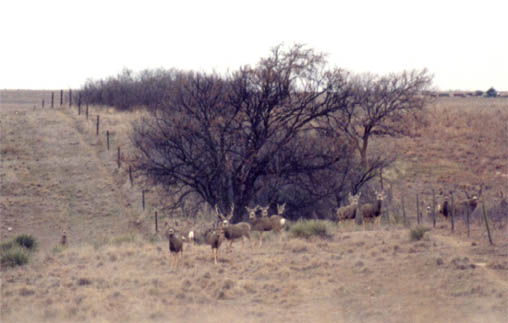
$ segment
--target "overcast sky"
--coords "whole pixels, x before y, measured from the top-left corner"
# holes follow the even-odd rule
[[[254,65],[260,58],[268,55],[270,48],[281,43],[288,44],[303,43],[319,51],[327,53],[330,64],[356,72],[388,73],[427,67],[434,76],[434,85],[442,90],[486,90],[493,85],[498,90],[508,90],[508,0],[454,1],[440,0],[372,0],[324,1],[320,0],[294,1],[261,0],[253,1],[227,1],[223,0],[195,1],[188,0],[170,1],[115,1],[99,0],[73,1],[1,0],[0,8],[0,89],[42,89],[79,88],[88,78],[97,79],[118,74],[124,67],[137,71],[148,68],[173,68],[223,72],[236,69],[243,64]]]

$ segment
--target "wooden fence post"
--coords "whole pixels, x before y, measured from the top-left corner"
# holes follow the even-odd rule
[[[99,132],[99,121],[100,123],[99,119],[99,115],[97,115],[96,128],[96,136],[98,136]]]
[[[122,167],[121,166],[121,155],[120,146],[118,146],[117,159],[118,168]]]
[[[81,107],[81,92],[78,92],[78,107]]]
[[[490,245],[494,245],[494,243],[491,234],[489,225],[488,218],[487,214],[485,210],[484,202],[482,202],[482,208],[484,216],[485,224],[486,224],[486,228],[488,235],[488,237]]]
[[[419,200],[419,195],[420,194],[416,193],[416,200],[417,208],[416,206],[417,214],[417,223],[419,226],[420,222],[420,217]]]
[[[109,130],[106,131],[107,143],[107,151],[111,150],[110,149],[110,141]]]
[[[60,106],[64,105],[63,104],[63,90],[61,90],[60,93]]]
[[[466,220],[467,234],[468,239],[470,236],[470,208],[469,201],[466,205]]]
[[[72,105],[72,89],[69,89],[69,107],[73,106]]]
[[[44,108],[45,102],[44,98],[43,100],[42,98],[42,108]]]
[[[408,223],[407,225],[407,220],[406,216],[405,207],[404,194],[402,194],[401,199],[402,206],[403,222],[404,226],[406,226],[407,228]]]
[[[453,234],[454,230],[454,218],[455,210],[454,199],[453,192],[450,192],[451,200],[451,211],[450,215],[451,227],[451,231]]]
[[[145,190],[142,190],[142,209],[145,210]]]
[[[158,215],[156,210],[155,213],[155,231],[158,232]]]
[[[437,227],[436,226],[436,213],[435,211],[436,205],[435,192],[433,188],[432,190],[432,214],[433,228]]]
[[[380,185],[382,191],[384,191],[383,175],[383,168],[381,167],[379,171]]]
[[[51,108],[54,108],[54,92],[52,92],[51,95]]]
[[[87,102],[86,111],[86,119],[88,122],[89,116],[89,106]]]

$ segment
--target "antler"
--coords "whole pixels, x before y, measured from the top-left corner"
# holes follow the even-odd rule
[[[223,220],[227,220],[219,211],[217,204],[216,203],[215,208],[216,212],[218,217]]]
[[[235,206],[233,203],[232,206],[230,213],[227,217],[226,219],[229,223],[229,220],[233,217],[235,208]]]

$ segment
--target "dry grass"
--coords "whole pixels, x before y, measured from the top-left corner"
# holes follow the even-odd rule
[[[467,184],[485,182],[495,187],[499,187],[508,181],[508,146],[506,142],[508,135],[508,98],[502,98],[488,99],[484,98],[444,98],[439,100],[432,106],[428,108],[428,116],[429,126],[420,130],[420,136],[412,140],[405,139],[399,140],[398,150],[403,154],[400,163],[407,166],[407,178],[423,179],[430,184]]]
[[[127,124],[142,112],[120,113],[110,110],[100,112],[103,126],[111,130],[113,152],[106,152],[104,135],[95,138],[95,124],[67,108],[33,110],[33,104],[40,104],[40,92],[1,92],[2,104],[0,108],[0,148],[2,152],[0,209],[1,215],[0,231],[3,242],[22,232],[32,234],[40,241],[40,250],[27,266],[1,270],[0,314],[3,322],[143,322],[147,321],[206,322],[240,321],[245,322],[273,321],[336,322],[504,322],[508,314],[508,236],[505,228],[494,228],[495,247],[488,246],[484,228],[475,224],[470,239],[465,239],[463,223],[456,223],[456,234],[450,234],[447,225],[442,222],[419,241],[409,242],[406,230],[394,226],[363,232],[357,227],[350,232],[333,231],[329,239],[294,239],[288,230],[284,232],[282,242],[268,236],[261,249],[254,240],[244,248],[235,244],[231,255],[221,250],[219,265],[214,266],[210,246],[186,244],[184,248],[184,266],[171,270],[167,241],[152,235],[153,208],[158,198],[154,192],[147,196],[148,209],[142,212],[140,200],[140,178],[130,187],[125,167],[116,168],[116,146],[121,145],[123,151],[128,151]],[[426,180],[438,182],[455,173],[460,180],[471,173],[476,155],[461,163],[462,149],[445,156],[438,143],[444,139],[461,144],[466,150],[475,140],[470,135],[482,130],[475,120],[475,111],[496,125],[483,128],[488,159],[484,165],[487,181],[497,159],[505,155],[494,134],[503,128],[496,120],[506,120],[505,101],[487,101],[500,107],[482,106],[486,101],[470,101],[469,116],[461,120],[461,102],[439,100],[445,104],[431,109],[431,119],[442,108],[462,123],[473,122],[472,129],[434,124],[415,141],[401,140],[395,143],[404,153],[400,160],[402,172],[392,171],[394,183],[412,180],[415,186]],[[69,245],[61,248],[58,244],[62,228],[68,229]],[[444,166],[434,168],[431,161]],[[507,171],[502,164],[499,172]],[[92,116],[100,110],[92,109]]]

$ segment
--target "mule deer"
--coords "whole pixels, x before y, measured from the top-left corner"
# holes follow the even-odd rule
[[[232,252],[232,244],[234,240],[241,239],[243,247],[244,241],[244,237],[250,240],[250,235],[251,225],[246,222],[240,222],[236,224],[230,224],[229,220],[230,221],[234,213],[234,205],[233,205],[229,215],[225,217],[220,213],[217,206],[215,207],[216,209],[217,216],[223,220],[222,226],[224,234],[225,239],[229,242],[228,252]]]
[[[205,233],[205,238],[209,245],[211,246],[212,252],[214,259],[214,264],[217,265],[217,261],[219,254],[219,250],[223,240],[224,240],[224,233],[223,228],[214,228],[212,229],[211,229]]]
[[[60,242],[62,246],[65,246],[67,242],[67,235],[65,230],[63,230],[62,233],[61,240]]]
[[[466,196],[466,200],[459,200],[454,203],[454,207],[455,211],[454,214],[458,215],[462,215],[466,214],[468,207],[470,213],[473,213],[478,205],[479,195],[480,197],[483,187],[482,185],[477,193],[470,196],[465,190],[464,192]],[[444,199],[443,203],[438,205],[438,213],[445,218],[446,218],[450,215],[452,210],[448,195],[446,195]]]
[[[365,224],[367,221],[371,221],[374,223],[377,219],[378,223],[380,222],[380,218],[382,207],[382,203],[384,199],[384,193],[383,191],[379,192],[375,191],[376,197],[376,202],[374,203],[369,203],[365,204],[360,207],[360,213],[362,216],[363,228],[365,231]]]
[[[353,195],[350,192],[348,196],[349,201],[349,205],[338,208],[337,211],[336,215],[337,217],[337,221],[344,221],[344,225],[345,224],[347,220],[353,220],[357,217],[356,216],[360,194],[360,193]]]
[[[257,206],[251,209],[252,208],[245,207],[249,213],[249,219],[252,224],[252,231],[256,231],[260,232],[260,245],[262,245],[262,233],[266,231],[276,231],[279,235],[279,239],[281,242],[282,238],[281,230],[286,221],[281,215],[282,215],[285,209],[285,204],[277,206],[278,211],[277,215],[274,215],[268,218],[268,212],[269,206],[263,207]],[[259,208],[262,212],[262,217],[257,217],[256,213]]]
[[[180,259],[183,263],[183,242],[181,238],[176,234],[173,228],[169,228],[167,232],[167,234],[169,242],[169,248],[170,254],[174,255],[176,260],[172,262],[175,263],[176,261],[176,267],[178,266],[179,262],[178,258],[178,254],[180,254]]]

